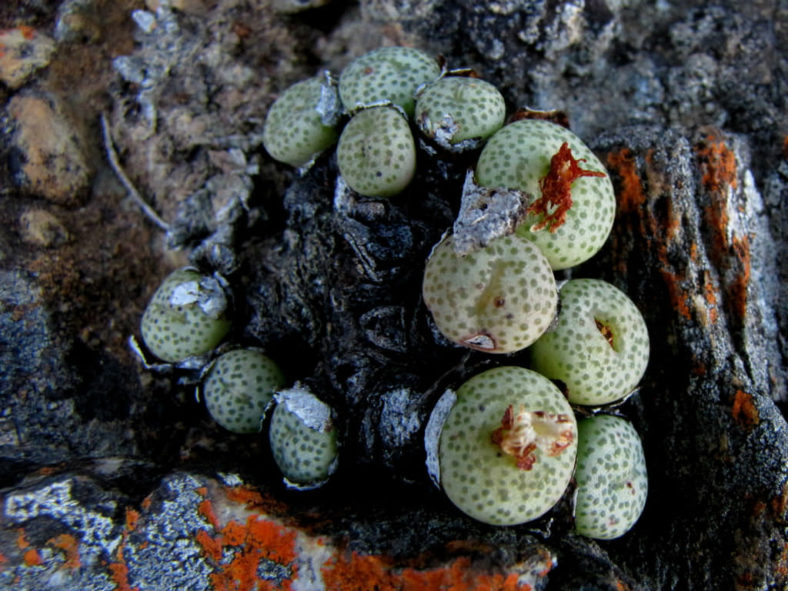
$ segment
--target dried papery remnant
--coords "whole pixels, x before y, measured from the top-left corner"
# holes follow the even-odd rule
[[[567,414],[557,414],[540,411],[529,411],[521,406],[515,413],[513,405],[509,405],[501,421],[501,426],[494,431],[491,436],[492,442],[500,447],[503,452],[514,457],[517,461],[517,467],[522,470],[531,470],[538,457],[533,453],[539,449],[548,456],[555,457],[568,448],[574,439],[573,423]]]
[[[613,331],[610,325],[596,318],[595,317],[595,322],[596,326],[599,331],[605,338],[609,344],[614,350],[616,349],[615,342],[615,336]]]
[[[579,162],[585,162],[585,158],[575,159],[568,143],[564,142],[557,153],[552,156],[548,173],[539,182],[542,196],[529,206],[528,213],[537,215],[544,214],[542,221],[531,227],[532,232],[547,228],[551,232],[555,232],[566,220],[566,214],[572,206],[571,189],[573,181],[581,177],[605,177],[604,172],[581,169]]]

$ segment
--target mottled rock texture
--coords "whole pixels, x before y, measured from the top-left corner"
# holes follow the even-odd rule
[[[734,2],[383,0],[309,2],[305,11],[291,12],[299,2],[240,1],[195,2],[9,1],[0,6],[0,29],[34,31],[57,44],[47,60],[24,64],[22,86],[0,85],[0,486],[0,586],[24,589],[535,589],[784,589],[788,583],[788,443],[786,374],[788,170],[788,13],[778,1]],[[471,66],[502,90],[510,108],[560,109],[610,170],[619,204],[613,233],[601,252],[570,275],[605,278],[630,295],[647,319],[653,354],[639,392],[622,407],[643,438],[651,488],[644,514],[633,530],[620,540],[597,543],[571,533],[569,497],[539,522],[511,528],[484,527],[457,512],[426,476],[422,438],[426,417],[442,390],[501,360],[455,348],[438,335],[419,296],[425,257],[458,213],[466,161],[420,157],[416,178],[404,194],[386,201],[357,198],[336,183],[336,161],[327,154],[303,177],[269,159],[261,147],[263,118],[279,91],[325,67],[338,73],[351,59],[380,45],[413,45],[459,66]],[[281,365],[289,381],[301,381],[337,409],[342,458],[335,479],[324,489],[300,494],[284,489],[263,437],[232,435],[214,424],[178,374],[150,374],[125,346],[160,279],[187,260],[226,274],[238,310],[230,340],[261,347]],[[67,142],[45,137],[53,168],[75,162],[37,186],[24,171],[35,161],[20,142],[19,105],[48,96],[53,129],[67,129]],[[166,236],[140,213],[98,154],[103,150],[98,115],[106,110],[119,158],[131,180],[170,226]],[[507,363],[527,362],[527,354],[516,354]]]

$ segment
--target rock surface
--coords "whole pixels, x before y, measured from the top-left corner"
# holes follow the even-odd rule
[[[0,177],[0,587],[27,589],[581,589],[784,589],[788,583],[788,396],[786,384],[788,133],[788,15],[779,2],[643,2],[638,0],[494,1],[455,0],[328,2],[60,1],[0,5],[0,29],[54,42],[57,48],[0,89],[3,142]],[[452,66],[469,65],[502,90],[510,107],[560,109],[610,170],[619,203],[614,230],[603,251],[570,275],[605,278],[629,294],[647,318],[652,358],[640,390],[622,408],[643,438],[651,488],[645,511],[635,528],[619,540],[597,543],[572,533],[569,496],[543,520],[514,528],[485,527],[459,514],[427,478],[421,439],[429,411],[444,389],[501,360],[455,348],[438,336],[419,297],[424,258],[458,213],[466,162],[420,156],[418,176],[405,193],[388,201],[359,199],[336,182],[336,164],[329,154],[302,176],[270,160],[261,147],[261,123],[277,92],[325,67],[337,72],[353,58],[380,45],[408,44],[445,57]],[[292,381],[302,381],[338,410],[342,458],[335,479],[321,490],[301,494],[284,489],[263,437],[231,435],[212,423],[179,373],[148,373],[125,345],[158,282],[186,259],[227,276],[238,310],[231,341],[263,347]],[[103,160],[99,113],[107,112],[118,156],[129,178],[169,225],[166,235],[144,217]],[[21,139],[21,106],[43,98],[55,135],[32,134],[47,147],[38,185],[24,167],[39,160]],[[515,353],[506,363],[525,363],[528,356]]]

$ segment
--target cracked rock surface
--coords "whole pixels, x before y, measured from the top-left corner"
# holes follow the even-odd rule
[[[89,590],[206,589],[784,589],[788,583],[788,396],[786,371],[788,167],[788,12],[779,2],[594,0],[550,1],[397,0],[321,1],[217,0],[80,0],[25,2],[10,0],[0,10],[0,125],[0,588]],[[475,70],[503,91],[508,107],[566,111],[573,129],[609,167],[618,207],[613,232],[599,255],[563,276],[604,278],[626,292],[644,314],[650,333],[652,356],[640,389],[621,409],[642,436],[650,480],[646,510],[633,530],[617,541],[595,542],[571,532],[570,492],[545,518],[521,526],[495,529],[466,519],[431,483],[424,464],[423,435],[431,409],[442,393],[483,368],[527,362],[527,352],[496,358],[454,347],[438,334],[419,296],[424,260],[459,212],[468,159],[420,153],[416,178],[403,194],[387,200],[359,198],[338,181],[334,156],[326,153],[302,176],[270,159],[261,146],[262,123],[270,103],[290,84],[327,68],[337,73],[353,58],[380,45],[411,45]],[[341,446],[339,470],[326,488],[301,493],[285,489],[263,436],[232,435],[213,423],[180,374],[147,372],[127,348],[149,297],[169,271],[188,262],[225,275],[236,311],[230,341],[260,347],[281,366],[290,383],[301,382],[335,408]],[[100,123],[103,112],[126,176],[167,224],[166,232],[145,217],[107,164]]]

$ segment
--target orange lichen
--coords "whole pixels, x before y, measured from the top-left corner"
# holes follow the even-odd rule
[[[707,269],[704,273],[704,298],[706,302],[710,322],[714,324],[717,322],[719,317],[718,312],[717,290],[711,279],[709,272]]]
[[[52,538],[47,541],[47,544],[51,545],[65,552],[65,559],[64,568],[72,569],[76,569],[80,567],[81,563],[78,540],[74,536],[64,533]]]
[[[566,220],[566,214],[572,207],[571,187],[575,180],[582,177],[605,177],[604,172],[581,169],[579,163],[586,159],[575,159],[567,142],[563,142],[557,153],[552,156],[548,173],[538,181],[541,191],[541,197],[532,203],[527,209],[527,213],[537,215],[543,215],[542,220],[531,228],[532,231],[538,231],[546,228],[551,232],[555,232]]]
[[[758,410],[754,402],[752,395],[741,390],[737,390],[735,394],[732,409],[732,415],[735,421],[745,428],[750,429],[759,424],[760,418]]]
[[[17,544],[18,548],[22,550],[26,549],[30,547],[30,543],[26,539],[26,535],[24,529],[20,528],[17,532]]]
[[[43,561],[40,555],[36,549],[30,548],[24,553],[23,557],[23,561],[26,566],[37,566],[42,565]]]
[[[728,148],[723,139],[715,134],[710,134],[695,148],[700,161],[702,172],[702,183],[709,192],[720,192],[737,186],[737,171],[736,160],[734,152]]]
[[[746,314],[747,298],[747,292],[750,281],[751,273],[751,257],[748,237],[734,238],[732,244],[734,253],[741,267],[738,273],[729,287],[729,295],[734,314],[739,318],[743,318]]]
[[[116,586],[116,591],[139,591],[139,587],[132,588],[129,583],[128,576],[128,568],[124,562],[113,562],[108,565],[111,574],[110,577]]]
[[[197,533],[196,540],[203,549],[207,558],[214,562],[216,571],[209,575],[215,591],[272,591],[276,589],[290,589],[290,584],[297,574],[295,538],[296,531],[256,515],[252,515],[245,522],[231,521],[214,537],[204,530]],[[262,560],[270,561],[283,566],[291,571],[289,578],[280,582],[269,581],[258,576],[258,570]],[[226,553],[230,558],[223,562]]]
[[[199,514],[203,517],[212,525],[216,528],[220,527],[219,526],[219,521],[213,509],[213,505],[209,499],[205,499],[199,503],[197,509]]]
[[[32,26],[23,25],[18,28],[26,40],[32,40],[35,36],[35,30]]]
[[[243,504],[249,509],[255,509],[261,512],[269,514],[283,514],[287,512],[287,505],[268,496],[264,496],[258,491],[247,486],[225,487],[224,490],[225,494],[229,500],[239,504]]]
[[[407,568],[400,571],[394,570],[382,557],[353,553],[349,556],[340,555],[329,560],[322,568],[323,578],[327,589],[334,591],[366,591],[371,589],[381,591],[530,591],[530,585],[518,582],[519,577],[516,573],[502,574],[481,573],[474,571],[468,558],[459,558],[446,567],[422,570]]]
[[[637,173],[636,161],[631,151],[627,148],[623,148],[621,151],[608,153],[607,162],[610,167],[616,170],[620,178],[621,187],[619,192],[618,199],[619,211],[622,213],[631,213],[637,211],[646,201],[641,180]]]
[[[139,512],[131,508],[127,508],[125,516],[125,526],[128,531],[132,531],[136,529],[140,516]]]
[[[152,498],[149,494],[145,499],[144,498],[140,505],[142,509],[146,510],[150,509],[150,508],[152,504]]]
[[[676,274],[671,272],[666,269],[661,269],[660,272],[668,289],[668,294],[674,308],[682,316],[687,319],[691,319],[691,313],[690,308],[687,302],[689,295],[683,288],[680,283],[682,279]]]

